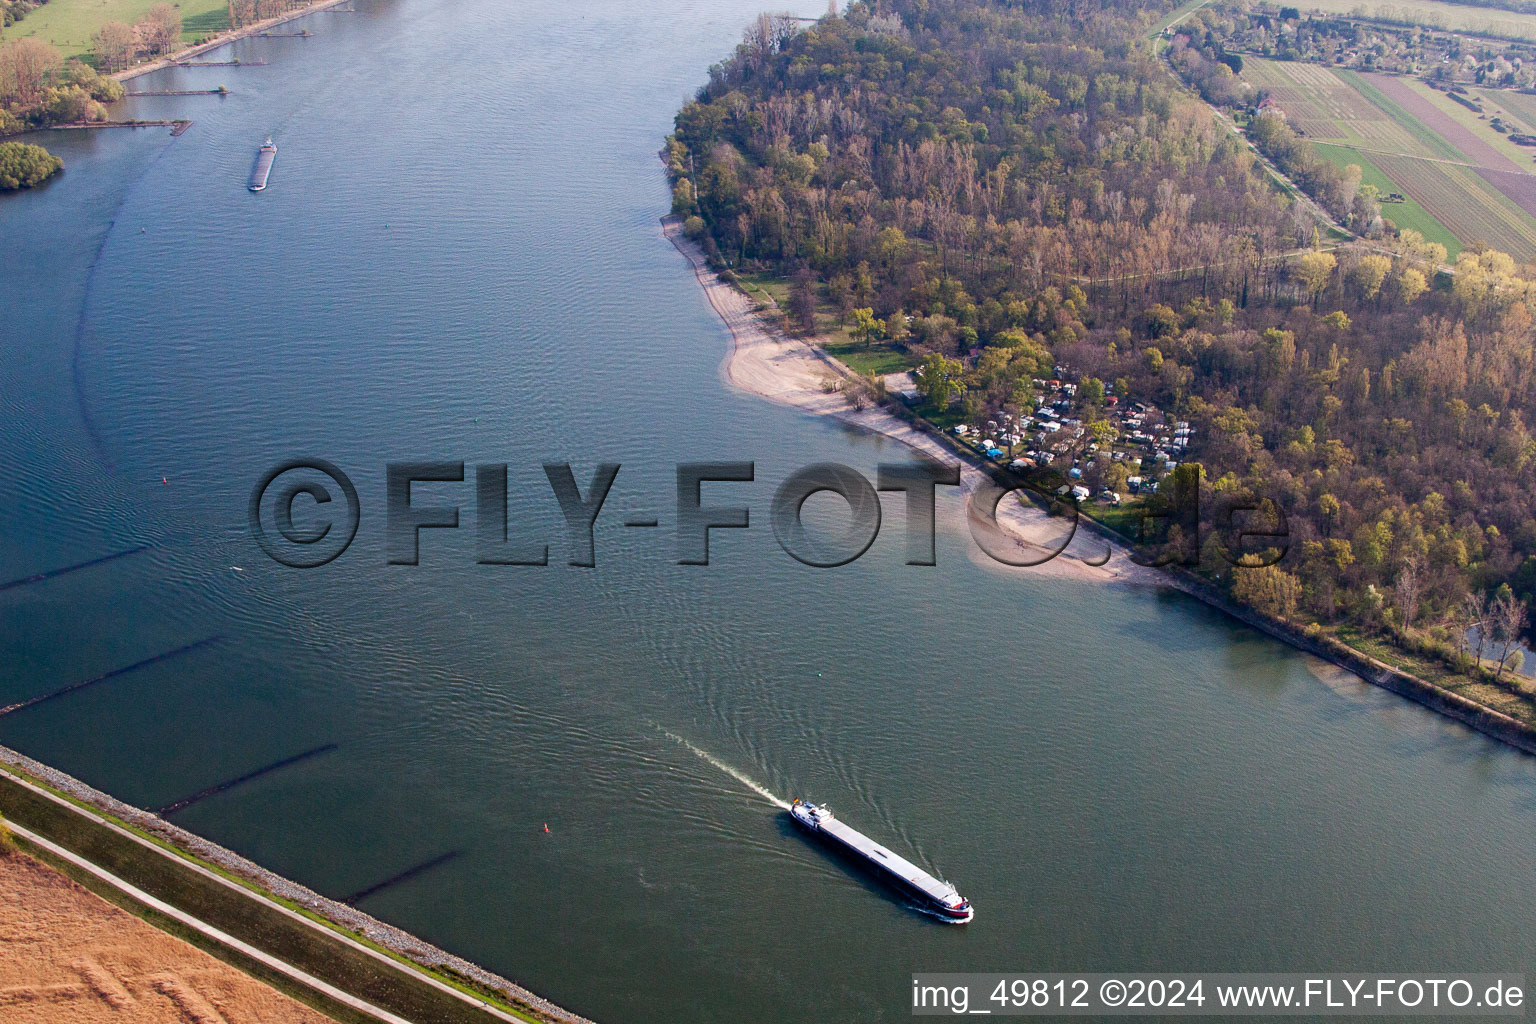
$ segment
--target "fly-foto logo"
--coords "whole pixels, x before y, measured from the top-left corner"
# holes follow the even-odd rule
[[[935,521],[939,488],[960,486],[960,466],[927,460],[879,464],[873,482],[860,471],[838,463],[817,463],[791,472],[776,485],[768,503],[768,522],[784,552],[808,567],[833,568],[855,562],[876,543],[882,524],[881,491],[903,496],[906,565],[936,566]],[[548,566],[555,538],[520,537],[508,521],[508,464],[453,461],[400,461],[385,464],[384,537],[388,565],[419,565],[424,530],[459,530],[464,507],[472,508],[477,563],[490,566]],[[282,462],[261,476],[251,494],[247,514],[254,539],[271,559],[293,568],[316,568],[332,562],[350,546],[359,531],[363,511],[357,489],[346,472],[324,459],[298,458]],[[1141,565],[1196,564],[1207,551],[1200,538],[1215,535],[1220,555],[1235,566],[1269,566],[1284,557],[1289,543],[1285,515],[1277,503],[1223,493],[1212,517],[1202,517],[1198,468],[1191,486],[1170,488],[1170,495],[1140,509],[1126,556]],[[1041,565],[1067,553],[1081,526],[1079,493],[1049,477],[998,472],[965,492],[966,520],[976,544],[996,562],[1021,567]],[[731,489],[758,483],[755,461],[680,462],[675,469],[676,501],[672,525],[678,565],[709,565],[711,531],[752,527],[751,507]],[[617,463],[598,463],[581,483],[570,463],[542,463],[543,474],[565,524],[563,563],[595,568],[597,553],[594,530],[622,467]],[[1042,507],[1061,519],[1048,540],[1020,546],[998,524],[1005,499]],[[807,528],[803,515],[807,500],[823,492],[838,495],[847,507],[841,531]],[[461,502],[418,500],[413,485],[465,485]],[[1100,538],[1089,553],[1067,555],[1102,565],[1115,553],[1112,544]],[[661,516],[649,511],[624,516],[626,528],[661,528]]]

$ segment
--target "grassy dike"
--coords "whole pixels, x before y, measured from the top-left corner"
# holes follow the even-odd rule
[[[546,1021],[556,1019],[445,971],[431,971],[292,902],[258,889],[250,882],[173,847],[123,821],[114,820],[7,765],[0,775],[0,815],[87,859],[148,894],[343,991],[419,1024],[487,1024],[504,1019],[432,984],[427,975],[522,1021]],[[339,1021],[378,1024],[372,1016],[346,1006],[140,904],[107,883],[16,837],[16,845],[118,906]],[[390,958],[389,964],[344,940],[342,934]],[[334,936],[290,916],[281,907],[322,925]],[[16,779],[37,785],[59,800],[37,793]],[[204,875],[198,868],[213,872],[239,889]],[[134,834],[125,836],[111,825]]]

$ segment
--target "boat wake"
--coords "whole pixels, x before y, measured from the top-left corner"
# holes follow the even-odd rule
[[[730,776],[778,808],[788,810],[792,804],[775,794],[758,782],[739,770],[683,738],[669,731],[662,729],[665,735],[714,767]]]

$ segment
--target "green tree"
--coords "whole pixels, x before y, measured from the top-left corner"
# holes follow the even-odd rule
[[[1105,397],[1105,386],[1100,379],[1092,377],[1084,377],[1078,383],[1077,397],[1080,405],[1087,408],[1097,408],[1103,405]]]
[[[1119,437],[1119,431],[1107,420],[1098,420],[1088,424],[1087,429],[1097,443],[1102,447],[1107,447],[1113,445]]]
[[[1311,299],[1314,309],[1320,295],[1330,282],[1338,261],[1331,253],[1316,251],[1306,253],[1297,259],[1294,272],[1297,279]]]
[[[1159,303],[1145,310],[1143,315],[1147,336],[1154,339],[1170,336],[1178,332],[1181,322],[1179,314],[1169,306]]]
[[[697,204],[691,181],[685,177],[679,179],[673,189],[672,210],[673,214],[684,217],[692,216],[697,210]]]
[[[1414,267],[1405,267],[1398,274],[1396,280],[1396,290],[1399,301],[1404,305],[1410,305],[1427,290],[1427,283],[1424,274]]]
[[[34,186],[63,169],[63,162],[40,146],[15,142],[0,142],[0,191],[16,190]]]
[[[1278,619],[1287,620],[1294,616],[1300,599],[1301,583],[1296,577],[1274,565],[1259,567],[1240,567],[1233,570],[1231,593],[1234,598],[1264,614]]]
[[[917,390],[931,406],[939,410],[946,409],[955,398],[964,394],[965,386],[962,379],[966,368],[960,360],[947,358],[938,353],[929,353],[923,360],[916,374]]]
[[[885,330],[885,322],[874,317],[872,307],[861,307],[853,310],[854,324],[853,331],[854,337],[858,340],[867,348],[872,344],[873,340],[882,335]]]
[[[1361,257],[1349,271],[1348,278],[1362,301],[1369,302],[1377,298],[1387,274],[1391,268],[1391,262],[1387,257],[1371,252]]]

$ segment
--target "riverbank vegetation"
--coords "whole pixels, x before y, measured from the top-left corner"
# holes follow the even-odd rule
[[[56,124],[101,121],[107,119],[103,104],[122,98],[124,91],[122,85],[78,60],[65,61],[57,49],[35,39],[23,38],[0,44],[0,136]]]
[[[1147,42],[1164,10],[1137,0],[1007,6],[982,0],[870,0],[802,31],[792,19],[764,17],[679,116],[665,152],[675,207],[721,269],[780,281],[785,326],[815,332],[830,317],[853,350],[897,353],[918,369],[918,412],[944,428],[966,424],[985,438],[1012,424],[1019,443],[1054,457],[1051,471],[1110,479],[1126,407],[1142,405],[1142,430],[1186,424],[1187,453],[1149,451],[1135,467],[1168,506],[1199,492],[1203,508],[1244,493],[1285,514],[1289,541],[1263,554],[1251,539],[1240,561],[1274,564],[1235,569],[1225,534],[1197,521],[1163,539],[1231,597],[1265,614],[1334,635],[1349,629],[1499,691],[1531,717],[1526,681],[1510,672],[1536,582],[1536,444],[1525,421],[1536,398],[1536,270],[1475,242],[1445,274],[1445,247],[1378,224],[1369,241],[1334,245],[1302,204],[1268,187],[1245,146],[1169,73]],[[1372,228],[1373,211],[1356,190],[1353,222]],[[1066,394],[1040,378],[1077,385]]]
[[[0,142],[0,191],[10,191],[33,187],[63,169],[63,162],[40,146],[11,142]]]

